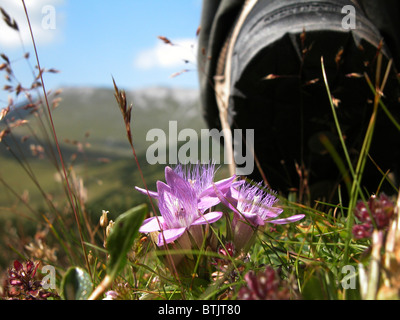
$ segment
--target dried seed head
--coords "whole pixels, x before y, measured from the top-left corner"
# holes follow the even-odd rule
[[[9,135],[10,131],[9,129],[5,129],[1,131],[0,132],[0,141],[1,143],[3,139],[8,133]]]
[[[170,78],[174,78],[184,73],[189,72],[189,71],[188,69],[184,69],[178,72],[176,72],[170,75]]]
[[[14,19],[12,19],[4,9],[0,7],[0,10],[3,16],[3,19],[8,26],[16,31],[19,31],[18,25]]]
[[[335,62],[337,66],[338,67],[339,67],[344,51],[343,47],[341,47],[337,53],[335,57]]]
[[[173,45],[173,43],[167,38],[163,36],[158,36],[158,40],[159,39],[164,42],[164,43],[169,45]]]
[[[10,110],[10,106],[9,106],[5,108],[3,108],[0,112],[0,121],[7,115]]]
[[[126,95],[124,90],[119,90],[115,82],[114,77],[113,79],[114,88],[115,92],[114,95],[116,99],[121,112],[123,116],[127,134],[128,139],[131,145],[133,145],[132,134],[130,126],[131,120],[132,105],[128,106],[127,107]]]
[[[10,61],[8,57],[3,53],[1,53],[0,56],[4,61],[6,61],[7,64],[10,64]]]

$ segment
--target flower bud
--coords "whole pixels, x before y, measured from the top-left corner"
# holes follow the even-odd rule
[[[88,261],[90,264],[93,263],[94,259],[93,254],[91,249],[88,254]]]
[[[106,237],[108,237],[114,225],[113,219],[112,221],[111,219],[106,228]]]
[[[108,219],[107,214],[108,216],[109,211],[102,210],[102,214],[100,218],[100,225],[102,228],[106,228],[108,224]]]

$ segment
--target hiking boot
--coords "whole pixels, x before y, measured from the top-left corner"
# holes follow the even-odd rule
[[[218,47],[215,41],[222,38],[214,35],[209,38],[208,51],[200,46],[199,63],[205,74],[200,75],[203,108],[208,125],[213,128],[254,129],[254,145],[255,161],[260,164],[248,177],[257,181],[264,180],[272,188],[284,194],[294,189],[311,195],[312,199],[331,199],[341,184],[343,190],[352,180],[346,155],[355,169],[374,107],[374,94],[367,82],[365,74],[375,86],[376,75],[380,85],[388,68],[388,75],[382,100],[394,118],[400,122],[399,87],[395,63],[390,63],[394,54],[387,45],[383,36],[356,1],[343,0],[285,1],[275,0],[255,1],[247,0],[246,5],[229,7],[232,16],[230,28],[224,25],[225,38]],[[400,132],[379,106],[369,159],[363,172],[362,186],[371,193],[375,192],[389,169],[396,177],[400,158]],[[390,183],[384,183],[380,188],[387,188],[394,191]],[[211,32],[216,32],[220,26],[214,22]],[[339,124],[343,139],[338,135],[337,122]],[[322,65],[325,69],[327,81],[323,78]],[[327,90],[327,83],[332,97],[330,102]],[[338,119],[336,124],[331,102]],[[211,85],[204,84],[206,76]],[[342,141],[347,149],[344,153]],[[225,16],[219,12],[216,17]]]

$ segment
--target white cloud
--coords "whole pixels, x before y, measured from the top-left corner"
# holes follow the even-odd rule
[[[171,40],[173,44],[167,44],[160,40],[156,43],[154,47],[141,51],[136,57],[134,61],[134,66],[141,69],[162,68],[172,68],[182,66],[185,61],[195,62],[197,41],[196,39],[178,39],[176,40]]]
[[[62,27],[64,20],[64,15],[60,13],[58,9],[64,2],[64,0],[27,0],[25,2],[29,16],[36,43],[42,45],[52,43],[59,40],[61,37]],[[2,0],[0,5],[4,10],[18,25],[19,33],[11,28],[3,21],[3,17],[1,17],[0,24],[0,46],[11,48],[21,46],[21,37],[24,44],[28,44],[31,43],[31,38],[27,21],[23,6],[21,1],[11,0]]]

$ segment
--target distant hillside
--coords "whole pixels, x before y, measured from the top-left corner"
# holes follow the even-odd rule
[[[145,197],[134,190],[135,185],[143,186],[137,167],[133,159],[132,152],[127,140],[123,119],[115,99],[113,89],[105,88],[65,88],[61,94],[62,101],[52,113],[58,138],[67,164],[71,162],[71,156],[78,151],[78,141],[86,146],[83,154],[79,152],[73,167],[84,180],[84,184],[88,191],[88,201],[93,211],[98,212],[102,209],[109,209],[115,212],[120,212],[136,202],[145,201]],[[168,134],[169,121],[177,121],[178,131],[187,128],[192,128],[198,132],[206,126],[201,115],[198,92],[194,90],[159,88],[148,88],[141,90],[127,91],[127,101],[133,105],[132,114],[132,127],[134,143],[141,167],[149,187],[154,190],[157,179],[164,180],[164,164],[152,165],[148,163],[145,152],[154,142],[145,140],[148,130],[159,128]],[[6,142],[17,155],[18,159],[28,159],[30,167],[35,174],[44,190],[54,196],[60,193],[61,184],[58,182],[55,168],[49,163],[47,155],[43,157],[33,156],[32,147],[37,143],[26,125],[13,130],[14,135],[5,137]],[[11,185],[15,192],[21,195],[27,190],[32,204],[36,207],[43,203],[42,196],[20,165],[2,143],[0,147],[0,157],[2,162],[1,177]],[[0,183],[0,206],[11,206],[15,201],[12,193]],[[29,115],[29,126],[39,137],[43,137],[37,119]],[[218,175],[225,177],[226,171],[218,170]],[[7,116],[9,119],[17,115],[11,111]],[[43,143],[47,150],[47,144]]]
[[[62,90],[61,101],[52,114],[59,140],[66,152],[71,148],[76,149],[71,142],[83,142],[90,145],[90,152],[107,154],[117,156],[131,155],[131,150],[127,141],[123,118],[116,102],[113,88],[93,88],[70,87]],[[183,89],[175,89],[158,87],[127,91],[127,102],[133,105],[131,127],[133,132],[135,148],[138,153],[144,152],[153,141],[146,141],[146,135],[149,130],[156,128],[162,129],[167,135],[169,121],[177,121],[178,131],[187,128],[191,128],[199,132],[201,128],[206,128],[201,112],[199,102],[199,94],[197,90]],[[29,119],[31,127],[39,136],[43,137],[34,118],[28,115],[28,111],[19,108],[18,112],[9,112],[8,119],[15,117]],[[19,128],[13,131],[18,136],[32,135],[25,128]],[[27,141],[26,149],[31,142]]]
[[[90,134],[88,141],[91,145],[93,151],[99,150],[116,154],[131,154],[127,141],[123,119],[115,99],[113,89],[91,88],[66,88],[61,95],[62,100],[58,108],[53,113],[58,134],[63,139],[82,140],[86,133]],[[170,120],[177,120],[178,129],[189,128],[199,130],[206,127],[200,111],[198,90],[160,88],[156,87],[126,92],[128,103],[133,105],[132,114],[132,129],[134,136],[134,141],[137,152],[142,152],[153,142],[146,142],[146,134],[150,129],[159,128],[167,131]]]

